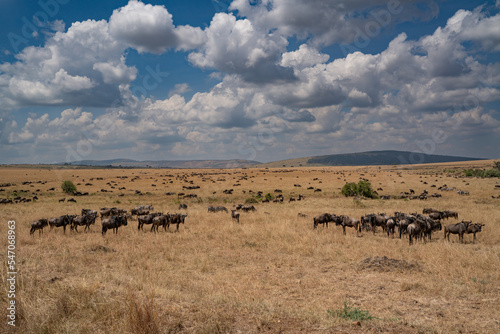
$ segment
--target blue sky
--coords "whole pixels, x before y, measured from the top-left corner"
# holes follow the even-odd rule
[[[246,159],[264,161],[319,155],[389,149],[488,158],[500,158],[500,14],[498,1],[451,1],[369,0],[349,1],[292,0],[104,1],[49,0],[42,1],[6,0],[0,3],[0,163],[45,163],[92,159],[126,158],[139,160],[222,159]]]

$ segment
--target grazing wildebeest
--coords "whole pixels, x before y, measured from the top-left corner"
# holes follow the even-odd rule
[[[73,198],[71,198],[67,200],[67,202],[71,202],[76,203],[76,200]]]
[[[227,208],[223,206],[219,206],[213,207],[214,206],[209,206],[208,208],[208,212],[212,212],[214,213],[222,211],[226,211],[224,212],[228,213],[228,209]]]
[[[58,200],[60,201],[58,202],[63,202],[67,199],[63,198]]]
[[[52,218],[49,220],[50,230],[51,230],[55,227],[60,227],[62,226],[65,234],[66,226],[70,224],[71,224],[72,219],[71,216],[67,215],[64,215],[56,218]]]
[[[472,223],[471,221],[467,222],[462,220],[461,222],[454,224],[452,224],[445,226],[444,231],[444,237],[448,239],[449,242],[449,235],[452,234],[458,234],[459,236],[459,242],[463,244],[463,234],[468,230],[468,226]]]
[[[328,213],[324,213],[324,214],[317,216],[313,218],[314,225],[314,229],[320,224],[326,225],[326,227],[328,227],[328,223],[331,222],[335,222],[335,215],[330,214]]]
[[[183,209],[187,209],[188,208],[187,204],[180,203],[178,208],[179,210]]]
[[[233,220],[236,220],[237,223],[239,223],[240,213],[236,210],[231,210],[231,215]]]
[[[152,213],[147,215],[142,215],[138,216],[138,230],[141,230],[145,224],[152,224],[153,218],[159,216],[160,216],[163,214],[160,212],[156,213]]]
[[[256,211],[256,209],[253,205],[247,206],[240,204],[236,206],[236,210],[241,210],[245,212],[254,211]]]
[[[343,234],[346,235],[346,226],[349,227],[354,227],[356,230],[358,236],[360,232],[361,234],[361,225],[360,220],[355,219],[347,216],[346,215],[342,215],[338,217],[341,219],[335,219],[336,224],[340,224],[342,226],[343,230]]]
[[[477,242],[476,241],[476,233],[478,233],[482,231],[482,227],[486,225],[484,224],[479,223],[475,223],[473,224],[469,224],[466,233],[469,234],[473,234],[473,243]]]
[[[43,228],[47,226],[48,226],[48,220],[46,219],[39,219],[39,220],[34,222],[31,224],[30,235],[31,235],[36,231],[34,230],[39,230],[39,234],[40,236],[43,232]]]
[[[119,227],[122,226],[126,226],[127,224],[127,217],[123,215],[119,216],[113,216],[102,221],[102,235],[104,235],[108,229],[113,229],[113,233],[117,233]]]

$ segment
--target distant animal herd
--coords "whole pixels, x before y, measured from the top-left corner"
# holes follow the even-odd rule
[[[346,233],[346,227],[354,228],[358,236],[363,230],[371,231],[374,235],[379,227],[389,236],[394,238],[397,229],[398,237],[408,236],[410,246],[415,240],[430,241],[432,237],[432,233],[439,230],[443,230],[442,219],[454,218],[458,219],[458,212],[452,211],[441,211],[430,208],[425,208],[422,214],[416,213],[409,214],[395,211],[393,216],[389,216],[384,213],[373,213],[364,215],[358,219],[343,215],[324,213],[313,218],[313,230],[319,226],[328,227],[329,222],[342,227],[344,236]],[[176,231],[179,231],[179,225],[184,224],[187,214],[154,212],[154,207],[150,205],[142,205],[132,208],[129,214],[126,209],[112,208],[100,208],[101,234],[106,235],[107,230],[113,230],[113,233],[118,233],[118,227],[127,226],[129,219],[136,219],[138,223],[138,230],[142,231],[145,225],[151,225],[150,231],[157,233],[162,226],[164,231],[170,230],[170,225],[176,225]],[[96,210],[82,209],[81,215],[68,215],[47,219],[43,218],[31,223],[30,235],[38,230],[41,235],[45,227],[50,226],[50,231],[55,227],[62,227],[65,234],[67,225],[73,231],[78,232],[78,227],[84,227],[84,232],[90,230],[91,225],[94,225],[98,214]],[[464,234],[473,234],[473,242],[476,242],[476,234],[482,231],[484,224],[463,220],[457,223],[444,226],[444,238],[449,240],[449,234],[457,234],[462,244]],[[235,209],[231,209],[231,217],[233,221],[240,222],[240,211],[247,212],[252,212],[257,210],[255,206],[238,204]],[[208,206],[208,213],[229,212],[225,206]],[[306,218],[305,214],[299,212],[297,217]],[[180,204],[179,209],[187,209],[187,205]]]
[[[406,235],[408,237],[410,246],[415,240],[430,241],[434,231],[443,230],[441,222],[442,219],[454,218],[458,219],[458,212],[452,211],[441,211],[430,208],[423,209],[423,214],[414,213],[408,214],[400,212],[395,212],[393,216],[388,216],[384,213],[374,213],[363,216],[359,219],[352,218],[345,215],[339,215],[327,213],[317,216],[313,218],[313,227],[315,230],[319,224],[328,227],[328,223],[335,223],[336,226],[341,226],[345,236],[347,227],[355,228],[357,234],[362,233],[362,230],[372,231],[374,235],[378,226],[386,233],[388,237],[395,235],[396,227],[400,238]],[[464,234],[473,234],[473,242],[476,242],[476,234],[482,231],[485,224],[462,220],[461,222],[444,226],[444,238],[449,240],[449,234],[458,234],[460,243],[463,243],[463,238]],[[304,217],[304,214],[299,213],[299,217]]]

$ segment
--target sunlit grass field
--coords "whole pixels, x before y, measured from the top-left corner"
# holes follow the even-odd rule
[[[0,184],[13,183],[0,192],[1,198],[38,196],[37,202],[0,205],[0,223],[2,271],[2,289],[7,292],[7,221],[16,220],[16,257],[18,285],[16,289],[16,328],[11,328],[4,317],[1,324],[2,332],[37,333],[261,333],[500,333],[500,202],[499,179],[464,178],[461,170],[470,167],[492,168],[492,161],[410,166],[390,166],[268,169],[188,170],[153,169],[84,169],[0,168]],[[370,213],[419,212],[428,207],[457,211],[460,218],[486,224],[474,244],[471,235],[465,235],[465,244],[459,244],[457,234],[444,241],[442,231],[435,232],[430,243],[417,242],[410,246],[407,238],[389,237],[380,230],[375,235],[365,230],[359,238],[353,229],[347,229],[347,236],[334,224],[313,229],[313,217],[326,212],[357,217]],[[129,210],[139,204],[153,204],[156,211],[176,213],[180,202],[188,205],[186,222],[177,233],[172,227],[166,232],[137,231],[137,220],[131,220],[115,234],[110,231],[102,237],[99,217],[88,233],[45,228],[42,235],[29,233],[31,223],[38,219],[80,213],[82,208],[118,207]],[[425,200],[393,199],[389,200],[345,198],[339,191],[346,182],[356,182],[367,178],[380,195],[396,195],[413,189],[417,195],[425,189],[444,197]],[[208,213],[208,205],[225,206],[229,209],[254,197],[258,191],[275,196],[275,189],[283,190],[284,203],[255,203],[256,212],[241,212],[240,224],[233,222],[230,213]],[[89,192],[89,196],[70,196],[62,193],[60,185],[65,180],[72,180],[80,192]],[[183,199],[166,192],[197,194],[198,198]],[[288,202],[289,197],[306,196],[302,201]],[[456,191],[438,191],[444,183]],[[470,191],[470,196],[457,195],[457,189]],[[7,293],[1,293],[0,298],[7,305]],[[78,203],[58,202],[71,197]],[[456,223],[457,219],[448,219],[442,225]],[[224,194],[225,189],[234,189],[232,196]],[[194,185],[201,189],[189,190],[182,188]],[[356,322],[359,314],[369,315]]]

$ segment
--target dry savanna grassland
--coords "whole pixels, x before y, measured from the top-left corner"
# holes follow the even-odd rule
[[[5,332],[32,333],[401,333],[500,333],[500,199],[499,178],[464,178],[462,170],[469,167],[491,168],[493,161],[405,166],[219,169],[69,169],[0,167],[0,184],[12,183],[1,188],[0,198],[38,196],[35,202],[0,205],[1,260],[3,313],[7,315],[7,222],[15,219],[17,280],[16,293],[16,327],[9,326],[4,315],[0,328]],[[458,235],[451,235],[450,242],[443,240],[443,231],[434,232],[431,242],[418,241],[410,246],[407,238],[389,237],[380,230],[375,235],[365,231],[359,236],[350,228],[344,237],[341,227],[331,224],[313,229],[313,217],[326,212],[358,218],[369,213],[422,212],[423,208],[458,211],[458,218],[486,224],[474,244],[471,235],[465,235],[465,243],[458,243]],[[103,207],[130,209],[141,204],[151,204],[159,212],[185,212],[189,215],[179,230],[150,232],[147,225],[143,232],[137,230],[137,220],[130,220],[114,234],[110,230],[102,237],[100,217],[87,233],[46,227],[41,235],[37,231],[30,236],[30,225],[35,220],[80,213],[82,207],[97,210]],[[396,195],[414,189],[417,194],[425,190],[440,193],[443,197],[424,200],[346,198],[339,193],[345,182],[357,182],[362,178],[368,179],[380,195]],[[233,222],[230,212],[208,213],[209,205],[231,208],[252,198],[258,190],[276,196],[275,189],[283,190],[284,203],[255,203],[256,212],[241,212],[240,224]],[[88,192],[89,196],[75,196],[76,203],[58,200],[71,197],[61,191],[61,182],[71,180],[81,192]],[[179,198],[166,192],[197,194],[197,198]],[[444,183],[456,191],[438,191]],[[289,202],[289,197],[305,196],[305,200]],[[469,196],[456,194],[458,189],[469,191]],[[178,210],[179,203],[188,204],[187,210]],[[457,219],[449,218],[442,225],[456,223]],[[186,190],[183,186],[200,186],[194,190]],[[222,193],[227,189],[234,189],[232,195]]]

